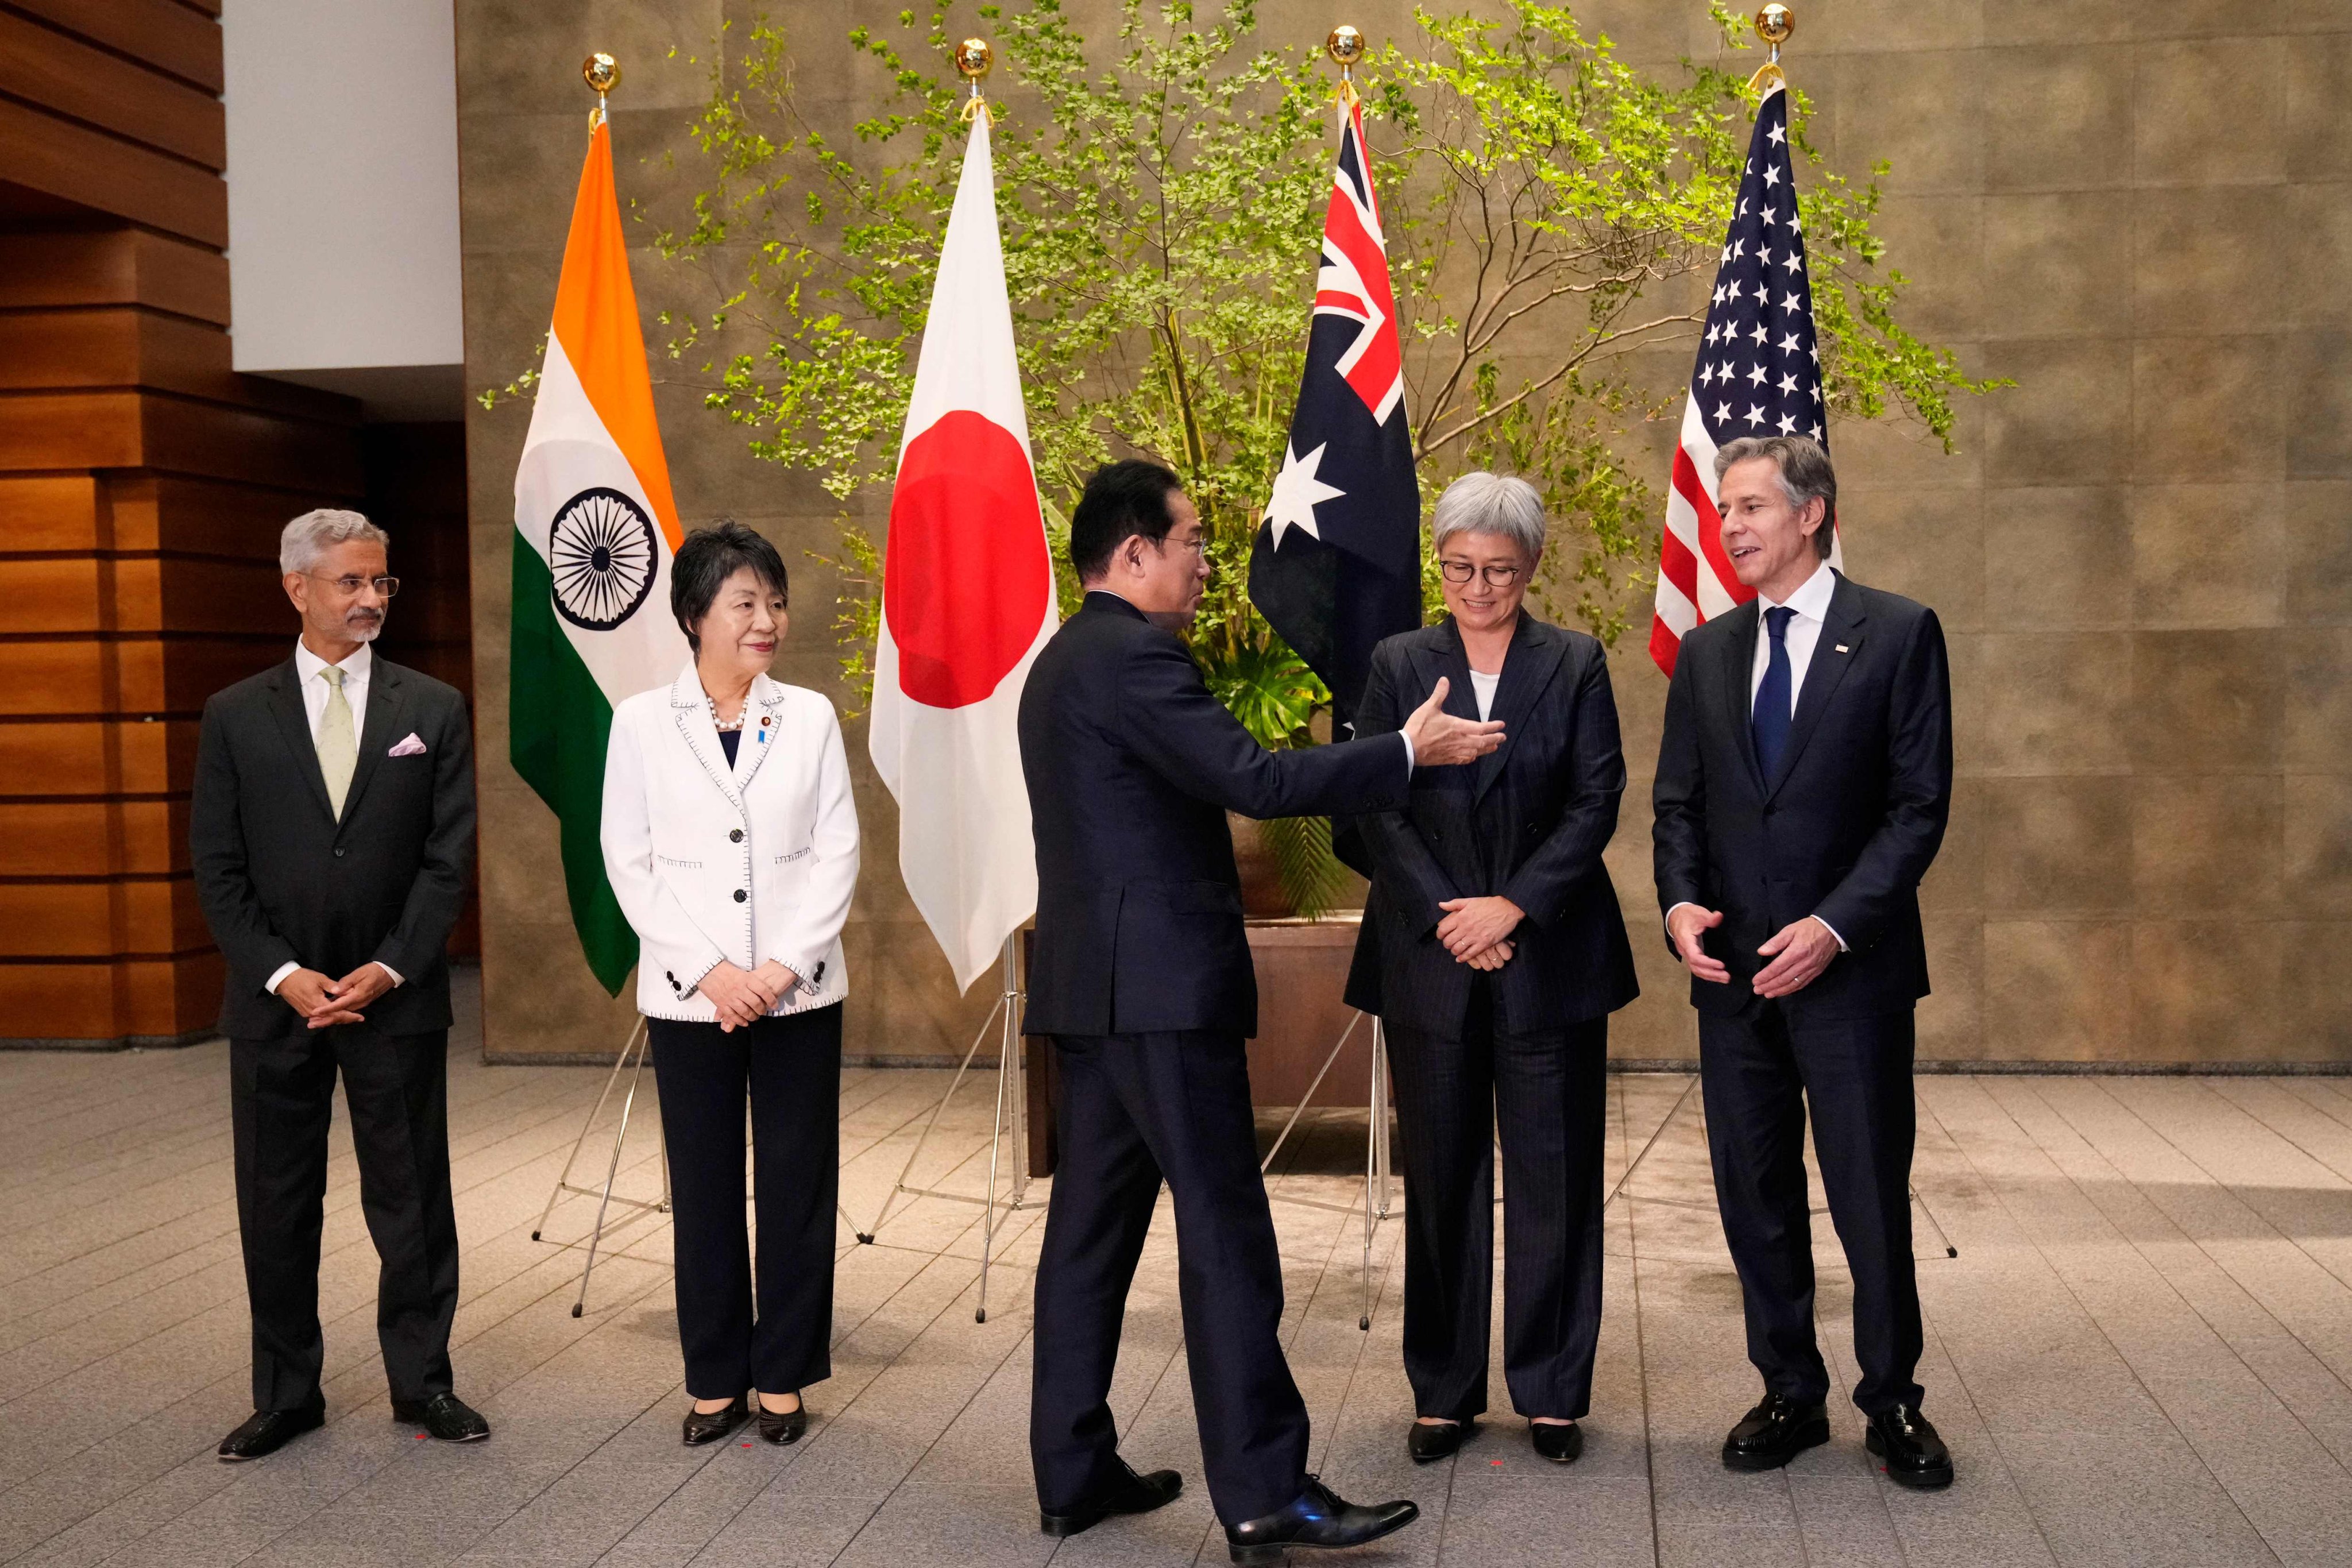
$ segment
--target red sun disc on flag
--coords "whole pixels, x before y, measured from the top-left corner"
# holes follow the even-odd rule
[[[914,700],[936,708],[960,708],[988,698],[1034,643],[1044,619],[1052,580],[1034,484],[1026,453],[1010,432],[979,414],[960,409],[946,414],[909,442],[901,459],[892,500],[884,587],[885,616],[898,655],[898,686]]]

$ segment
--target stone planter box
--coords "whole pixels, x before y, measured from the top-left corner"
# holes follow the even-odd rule
[[[1318,920],[1251,920],[1246,928],[1259,989],[1259,1035],[1248,1047],[1253,1100],[1261,1107],[1298,1105],[1354,1015],[1341,998],[1359,930],[1360,913],[1349,911]],[[1055,1163],[1055,1120],[1057,1089],[1049,1043],[1042,1036],[1026,1041],[1029,1173],[1050,1174]],[[1371,1027],[1369,1019],[1359,1025],[1312,1098],[1316,1106],[1360,1107],[1368,1105]]]

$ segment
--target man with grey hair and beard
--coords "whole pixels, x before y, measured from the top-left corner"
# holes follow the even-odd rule
[[[445,942],[461,910],[476,823],[467,709],[457,690],[372,653],[398,580],[387,574],[387,534],[356,511],[318,510],[292,520],[280,536],[281,582],[303,627],[291,658],[212,697],[204,710],[189,834],[197,893],[226,971],[219,1028],[229,1037],[236,1185],[252,1324],[254,1415],[220,1444],[223,1461],[257,1459],[324,1422],[318,1279],[332,1096],[339,1072],[345,1087],[365,1219],[382,1261],[376,1322],[394,1418],[447,1442],[486,1438],[488,1424],[455,1395],[447,1344],[459,1282],[446,1119],[446,1050],[451,1018]]]

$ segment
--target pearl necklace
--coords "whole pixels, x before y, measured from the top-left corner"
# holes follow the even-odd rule
[[[715,702],[706,696],[706,707],[715,729],[720,732],[739,731],[743,728],[748,710],[748,699],[733,721],[724,721],[719,719]]]

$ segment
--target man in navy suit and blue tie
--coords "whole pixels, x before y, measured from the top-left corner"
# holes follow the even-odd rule
[[[1757,597],[1684,637],[1670,688],[1654,794],[1654,869],[1672,949],[1689,971],[1700,1025],[1701,1077],[1719,1210],[1742,1287],[1749,1357],[1765,1381],[1765,1396],[1726,1438],[1722,1458],[1733,1470],[1766,1470],[1829,1438],[1827,1371],[1814,1340],[1809,1196],[1803,1157],[1808,1110],[1831,1214],[1853,1276],[1858,1406],[1869,1420],[1864,1443],[1898,1484],[1936,1489],[1953,1479],[1950,1454],[1924,1414],[1916,1372],[1924,1342],[1911,1247],[1909,1172],[1914,1144],[1914,1007],[1929,988],[1916,890],[1945,834],[1952,777],[1948,668],[1937,616],[1919,603],[1853,583],[1830,567],[1837,486],[1826,450],[1801,436],[1735,439],[1716,455],[1721,545],[1736,575]]]

